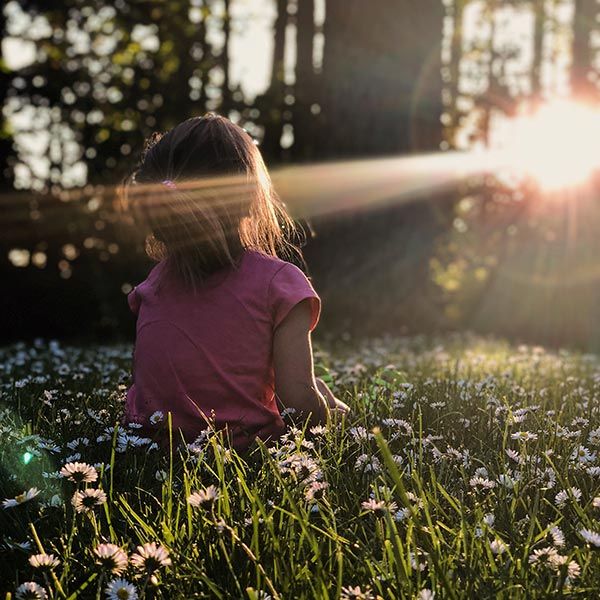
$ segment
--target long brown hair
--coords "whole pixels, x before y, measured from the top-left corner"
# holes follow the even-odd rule
[[[124,204],[131,211],[137,225],[147,232],[146,251],[155,260],[167,259],[182,282],[195,289],[208,275],[227,265],[235,266],[246,247],[269,255],[304,264],[299,247],[304,239],[304,231],[296,226],[275,192],[261,154],[250,135],[226,118],[208,113],[203,117],[188,119],[164,134],[154,134],[147,140],[140,165],[125,182],[122,192]]]

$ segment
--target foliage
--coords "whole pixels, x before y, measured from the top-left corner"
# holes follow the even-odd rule
[[[467,336],[438,339],[375,339],[355,349],[341,340],[316,353],[318,371],[354,409],[350,420],[321,429],[292,428],[273,448],[258,446],[243,456],[228,448],[218,434],[204,432],[194,443],[172,452],[136,435],[135,428],[119,423],[130,358],[130,346],[64,347],[56,343],[19,344],[3,349],[0,496],[7,498],[2,518],[1,578],[7,593],[32,580],[55,598],[97,598],[108,585],[123,587],[121,598],[427,598],[430,591],[444,598],[507,598],[592,597],[600,572],[596,547],[600,542],[598,446],[600,442],[598,392],[600,362],[596,356],[550,352]],[[128,565],[121,565],[119,582],[99,563],[98,544],[118,545],[129,557]],[[97,505],[78,513],[71,500],[76,490],[102,490]],[[69,479],[77,461],[95,465],[95,469],[80,468],[92,482],[75,483]],[[42,551],[61,561],[57,566],[37,567]],[[166,425],[166,415],[156,415],[157,427]]]

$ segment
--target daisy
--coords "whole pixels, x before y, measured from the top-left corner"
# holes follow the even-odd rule
[[[121,578],[117,578],[112,580],[108,585],[105,592],[109,600],[138,600],[138,595],[135,586],[126,580]]]
[[[76,491],[72,499],[72,503],[75,509],[79,513],[90,511],[93,507],[98,506],[106,502],[107,497],[104,491],[100,489],[89,488],[84,490]]]
[[[592,502],[592,506],[597,509],[600,508],[600,497],[595,497]]]
[[[137,553],[132,554],[131,559],[131,564],[148,572],[152,572],[163,566],[171,566],[171,560],[166,549],[161,545],[159,545],[155,542],[151,542],[137,547]]]
[[[155,425],[163,421],[164,415],[162,411],[155,411],[149,418],[150,424]]]
[[[321,425],[318,425],[314,426],[309,429],[310,433],[316,436],[322,436],[326,434],[328,430],[326,426]]]
[[[393,519],[397,522],[401,522],[411,516],[412,512],[413,511],[409,508],[405,507],[396,511],[393,515]]]
[[[41,586],[34,582],[25,582],[16,589],[15,596],[16,600],[45,600],[48,598],[47,593],[45,588]]]
[[[33,487],[28,490],[18,495],[14,498],[9,499],[5,499],[2,503],[3,509],[11,508],[29,501],[38,495],[40,492],[37,488]]]
[[[567,573],[568,577],[572,579],[579,576],[581,573],[581,568],[579,564],[575,561],[570,561],[567,566]]]
[[[492,540],[489,544],[492,554],[496,555],[500,555],[507,551],[508,547],[502,540],[497,538],[497,539]]]
[[[28,560],[31,566],[35,568],[52,568],[56,567],[60,565],[60,560],[52,554],[47,554],[44,553],[40,554],[36,554],[29,557]]]
[[[435,592],[434,592],[427,588],[425,588],[420,591],[417,597],[417,600],[433,600],[435,597]]]
[[[92,466],[86,463],[76,462],[69,462],[63,466],[60,472],[61,475],[77,483],[86,482],[86,483],[95,482],[98,478],[98,473]]]
[[[304,494],[305,498],[308,502],[313,502],[317,500],[322,499],[327,488],[329,484],[327,482],[323,482],[315,481],[306,489]]]
[[[563,508],[566,504],[570,497],[568,490],[562,490],[556,494],[555,499],[555,503],[558,508]],[[571,487],[570,490],[571,494],[577,503],[580,499],[582,494],[580,488]]]
[[[99,562],[109,571],[116,575],[120,575],[127,568],[128,558],[126,552],[117,545],[110,543],[104,543],[98,545],[94,550]]]
[[[563,533],[559,526],[553,526],[550,530],[550,534],[553,540],[554,547],[563,547],[565,544],[565,538]]]
[[[355,463],[355,471],[361,471],[365,473],[371,472],[374,473],[378,473],[381,471],[380,460],[375,456],[369,456],[366,454],[361,454],[357,459]]]
[[[492,528],[494,524],[496,519],[495,515],[492,513],[486,513],[483,518],[483,523],[485,523],[488,527]]]
[[[392,502],[388,504],[384,501],[378,501],[372,498],[368,499],[370,500],[361,503],[361,506],[364,510],[372,512],[376,517],[383,517],[387,511],[393,513],[398,509],[396,502]]]
[[[478,476],[470,478],[469,484],[472,488],[479,489],[477,488],[486,489],[493,489],[496,484],[495,482],[486,478]]]
[[[374,597],[369,588],[368,588],[363,592],[359,586],[353,587],[347,586],[349,587],[342,587],[340,600],[374,600]]]
[[[517,440],[522,441],[520,442],[534,441],[538,439],[538,435],[527,431],[519,431],[511,434],[511,438]]]
[[[530,555],[528,560],[530,564],[538,564],[547,563],[554,564],[559,556],[557,550],[553,547],[549,546],[544,548],[534,550],[532,554]]]
[[[203,507],[208,508],[213,505],[215,501],[219,499],[220,495],[218,488],[213,485],[211,485],[206,488],[197,492],[193,492],[187,499],[188,504],[195,507]]]
[[[586,542],[596,547],[600,547],[600,534],[588,529],[583,529],[578,532]]]
[[[582,445],[576,448],[575,448],[570,458],[571,461],[576,463],[581,466],[589,463],[593,463],[596,459],[596,453],[591,453],[586,447]]]

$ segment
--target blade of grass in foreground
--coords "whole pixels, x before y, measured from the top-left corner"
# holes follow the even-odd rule
[[[439,579],[445,591],[445,597],[451,600],[457,597],[439,561],[439,542],[436,538],[432,520],[428,510],[427,504],[424,504],[424,510],[428,523],[428,529],[426,531],[418,516],[414,513],[411,517],[415,525],[415,535],[427,550],[434,565],[436,577]],[[405,506],[410,506],[410,502],[400,473],[394,461],[393,456],[379,428],[375,428],[373,432],[378,446],[389,474],[395,485],[401,500]],[[422,535],[427,532],[430,535]]]

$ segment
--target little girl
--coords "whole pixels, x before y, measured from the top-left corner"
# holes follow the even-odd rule
[[[128,302],[138,321],[133,366],[134,382],[127,394],[125,420],[141,424],[147,434],[170,412],[174,432],[191,441],[208,426],[225,431],[236,448],[245,449],[256,437],[266,441],[277,439],[285,430],[278,408],[294,408],[297,415],[313,424],[326,422],[330,412],[347,413],[348,406],[336,399],[324,383],[314,377],[310,334],[319,319],[320,299],[301,270],[277,256],[302,255],[292,242],[295,226],[276,195],[260,153],[252,138],[242,129],[223,117],[211,115],[186,120],[164,135],[153,135],[142,156],[142,163],[126,185],[127,202],[137,224],[147,232],[146,250],[158,262],[147,278],[128,295]]]

